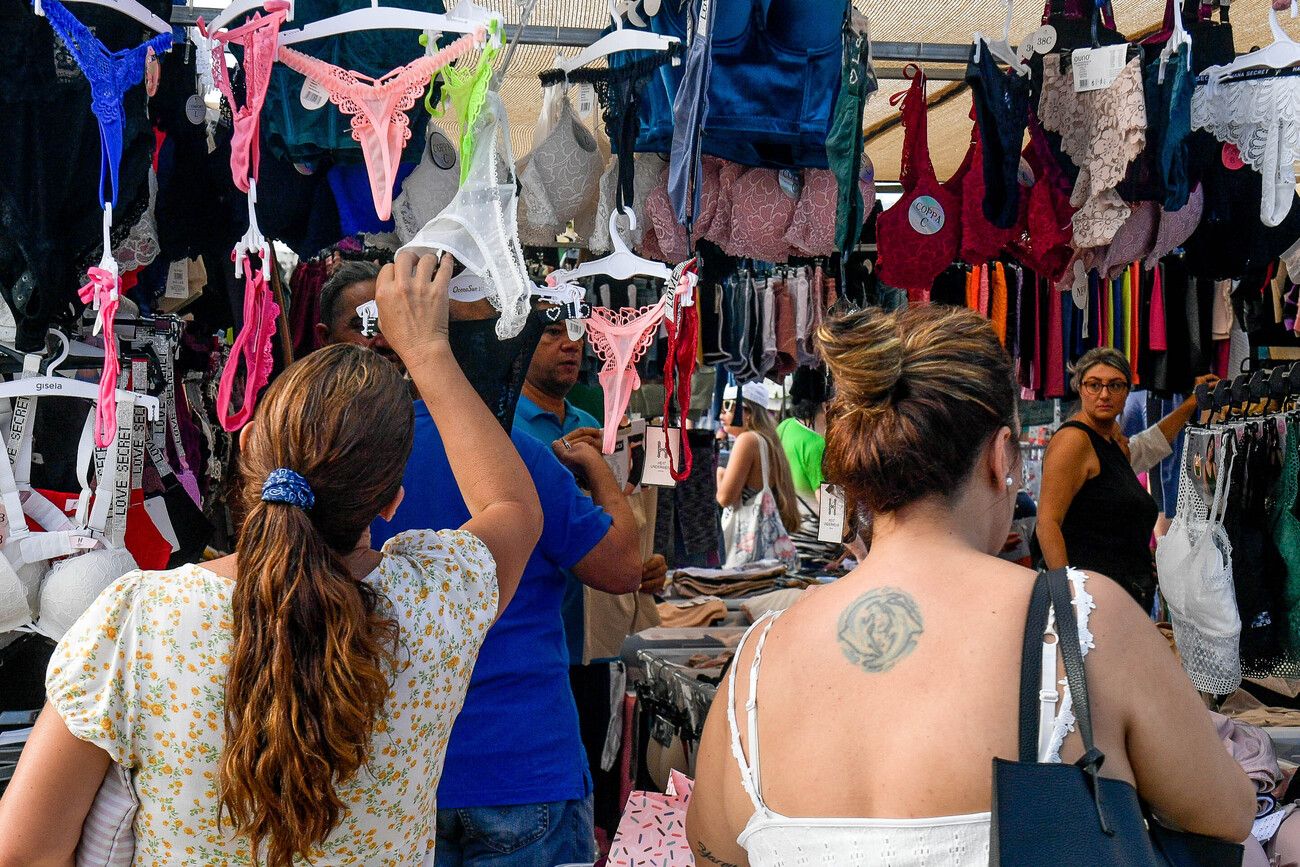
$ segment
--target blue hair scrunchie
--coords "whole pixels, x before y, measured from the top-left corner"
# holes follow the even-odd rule
[[[264,502],[281,503],[297,507],[305,511],[313,508],[315,501],[314,494],[306,479],[295,471],[285,468],[278,468],[270,473],[263,485],[261,498]]]

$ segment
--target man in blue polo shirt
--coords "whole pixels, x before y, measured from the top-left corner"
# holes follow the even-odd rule
[[[475,666],[465,704],[452,729],[439,790],[435,863],[440,867],[483,865],[551,865],[595,860],[590,780],[571,688],[561,610],[568,568],[596,588],[621,593],[637,588],[642,572],[635,519],[622,498],[604,509],[576,487],[574,472],[618,488],[599,451],[585,442],[556,451],[519,430],[510,437],[526,466],[541,501],[544,517],[543,533],[526,567],[513,601],[490,629]],[[391,522],[376,520],[371,541],[376,545],[407,529],[440,529],[460,526],[469,517],[437,430],[422,402],[416,402],[415,444],[403,480],[406,496]],[[367,344],[367,339],[348,322],[353,310],[338,309],[336,322],[324,323],[333,340]],[[453,320],[465,307],[452,303]]]
[[[569,339],[565,323],[547,326],[532,357],[515,413],[515,430],[524,430],[543,443],[562,440],[573,447],[583,442],[598,450],[602,446],[600,424],[591,414],[574,405],[567,397],[576,384],[582,360],[583,341]],[[587,594],[581,579],[570,575],[564,596],[563,615],[570,662],[569,678],[578,706],[582,736],[594,781],[596,825],[611,836],[617,826],[622,805],[620,795],[621,784],[617,772],[602,771],[601,765],[610,718],[610,667],[607,661],[594,659],[586,665]],[[641,593],[661,592],[667,572],[665,558],[655,554],[642,565]],[[593,499],[602,504],[617,494],[591,487]]]

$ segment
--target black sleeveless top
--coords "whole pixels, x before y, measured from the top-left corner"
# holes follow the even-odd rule
[[[1159,510],[1153,498],[1140,483],[1120,445],[1102,436],[1082,422],[1070,421],[1060,426],[1079,429],[1087,434],[1100,464],[1100,474],[1084,483],[1072,501],[1061,526],[1069,562],[1072,567],[1096,571],[1115,580],[1145,606],[1149,606],[1156,583],[1150,544]]]

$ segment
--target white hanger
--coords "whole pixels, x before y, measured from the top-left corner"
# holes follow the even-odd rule
[[[0,384],[0,397],[7,398],[61,396],[75,397],[97,401],[99,396],[99,383],[55,375],[56,369],[70,354],[70,344],[67,337],[57,330],[50,330],[62,343],[62,352],[49,365],[45,374],[18,379]],[[157,398],[120,389],[116,389],[118,401],[131,400],[147,409],[149,420],[157,420],[160,406]]]
[[[1227,64],[1213,67],[1206,71],[1212,80],[1218,80],[1235,73],[1257,68],[1267,68],[1280,69],[1300,64],[1300,45],[1290,38],[1281,27],[1276,12],[1268,3],[1269,28],[1275,41],[1269,46],[1246,54]],[[1296,6],[1293,2],[1293,14]]]
[[[233,250],[235,278],[243,278],[243,262],[245,254],[256,253],[259,257],[264,278],[270,279],[270,249],[269,242],[262,233],[258,224],[255,207],[257,198],[256,179],[249,178],[248,207],[248,230],[235,245]]]
[[[987,48],[992,57],[1008,66],[1022,76],[1029,74],[1029,68],[1019,57],[1009,43],[1010,29],[1013,21],[1014,11],[1013,0],[1005,0],[1006,14],[1001,38],[997,40],[989,40],[978,32],[972,35],[975,49],[974,60],[978,62],[982,45]]]
[[[637,222],[634,212],[622,212],[616,209],[610,213],[609,225],[611,242],[614,251],[605,257],[580,264],[570,270],[558,270],[547,276],[547,283],[552,286],[575,282],[582,277],[604,275],[620,280],[626,280],[636,276],[646,276],[671,281],[674,271],[666,264],[643,258],[633,253],[626,243],[619,229],[618,220],[620,213],[628,222],[628,230],[636,229]]]
[[[234,21],[251,12],[263,10],[266,0],[234,0],[214,17],[211,22],[205,25],[208,32],[212,33],[225,28]],[[286,21],[292,21],[294,12],[294,0],[286,0],[288,7],[286,11]]]
[[[567,73],[586,66],[598,59],[613,54],[631,50],[666,51],[681,41],[678,38],[624,27],[617,0],[608,0],[608,6],[615,29],[572,57],[560,59],[555,65]],[[673,56],[672,61],[673,65],[679,65],[680,57]]]
[[[368,6],[310,23],[298,29],[282,31],[279,38],[280,45],[289,45],[324,37],[359,31],[382,29],[403,29],[437,33],[471,33],[481,28],[488,28],[489,38],[499,43],[501,28],[489,28],[491,20],[501,21],[500,16],[487,10],[468,0],[460,0],[446,14],[381,6],[377,0],[371,0]]]
[[[169,34],[173,32],[172,26],[135,0],[66,0],[66,2],[86,3],[110,8],[137,21],[143,25],[159,33]],[[34,12],[39,16],[45,16],[40,0],[34,0]]]
[[[1189,49],[1187,53],[1187,65],[1189,72],[1192,68],[1191,64],[1192,60],[1191,56],[1192,40],[1185,28],[1182,16],[1182,3],[1178,0],[1172,0],[1173,12],[1173,27],[1169,37],[1161,51],[1160,56],[1158,78],[1159,84],[1164,82],[1166,63],[1182,45],[1186,45]]]

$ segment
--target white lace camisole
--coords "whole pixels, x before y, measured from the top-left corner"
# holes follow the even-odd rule
[[[728,678],[728,719],[732,752],[740,769],[742,783],[755,808],[737,843],[747,851],[751,867],[914,867],[942,864],[952,867],[985,867],[989,862],[990,813],[910,819],[894,818],[794,818],[774,812],[762,800],[757,719],[758,673],[765,641],[780,612],[763,615],[744,635],[734,657],[738,660],[749,638],[758,630],[758,642],[749,673],[749,699],[742,710],[750,747],[748,758],[740,739],[735,696],[735,665]],[[1063,678],[1059,682],[1055,639],[1043,643],[1039,744],[1039,761],[1059,762],[1062,742],[1075,725],[1070,692]],[[1085,656],[1094,643],[1088,627],[1088,614],[1095,605],[1086,589],[1086,576],[1070,569],[1081,651]],[[1049,619],[1048,634],[1055,636],[1054,617]]]

